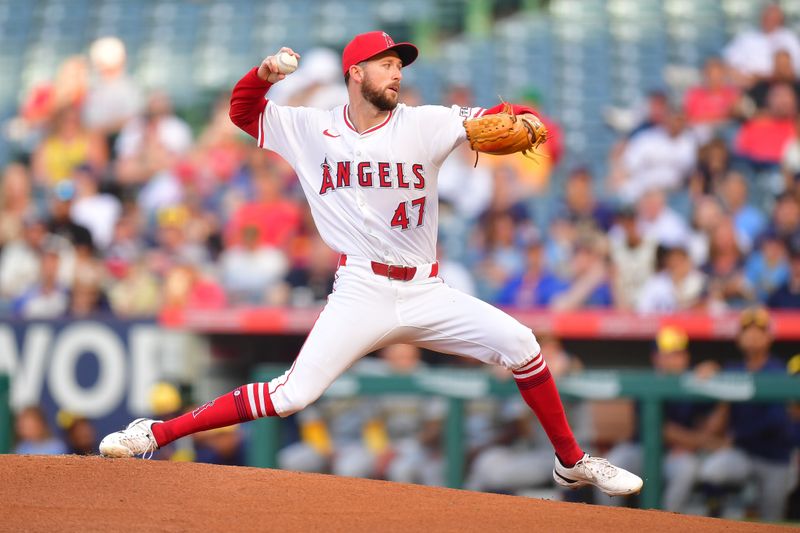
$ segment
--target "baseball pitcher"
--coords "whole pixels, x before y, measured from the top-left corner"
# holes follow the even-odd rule
[[[404,71],[417,57],[418,49],[410,43],[395,43],[387,33],[375,31],[357,35],[345,48],[341,60],[350,103],[330,110],[280,106],[268,100],[270,87],[291,72],[300,56],[286,47],[247,73],[235,86],[231,100],[230,118],[263,148],[277,152],[291,164],[297,173],[321,237],[340,254],[337,280],[325,306],[290,369],[270,382],[246,384],[180,417],[164,422],[139,418],[123,430],[104,437],[99,452],[112,458],[147,454],[187,434],[270,416],[290,416],[314,402],[338,376],[365,354],[391,344],[404,343],[511,368],[522,397],[537,416],[555,450],[553,477],[558,485],[573,488],[592,484],[611,496],[639,493],[643,482],[638,476],[584,453],[574,437],[543,354],[532,331],[499,309],[447,286],[437,275],[436,244],[438,217],[437,172],[452,150],[467,140],[474,150],[493,154],[528,153],[546,140],[546,130],[530,108],[505,103],[489,109],[433,106],[411,107],[397,103]]]

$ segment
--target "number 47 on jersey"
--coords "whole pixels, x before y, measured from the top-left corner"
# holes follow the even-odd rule
[[[398,227],[404,230],[408,229],[410,224],[409,219],[409,212],[411,212],[413,218],[413,211],[417,210],[417,218],[415,227],[420,227],[423,223],[426,197],[425,196],[406,202],[401,202],[395,211],[391,221],[391,227]]]

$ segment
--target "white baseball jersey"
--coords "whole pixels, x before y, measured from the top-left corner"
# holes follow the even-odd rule
[[[540,376],[546,367],[533,332],[505,313],[478,299],[448,287],[438,276],[435,265],[438,216],[437,176],[443,161],[466,137],[463,120],[483,114],[483,108],[398,105],[383,122],[359,134],[352,125],[345,105],[329,111],[281,106],[268,102],[259,119],[258,146],[277,152],[293,166],[301,182],[319,232],[327,244],[347,257],[338,268],[334,290],[289,371],[265,384],[251,385],[248,394],[253,418],[266,414],[265,405],[272,405],[277,415],[284,416],[297,412],[316,400],[340,374],[365,354],[394,343],[407,343],[445,353],[456,354],[516,370],[518,379]],[[413,276],[407,280],[391,279],[377,274],[372,261],[386,264],[416,267]]]
[[[260,117],[259,146],[277,152],[292,165],[299,177],[321,237],[333,249],[344,254],[363,257],[389,264],[416,265],[435,262],[438,219],[437,175],[441,165],[454,148],[466,139],[463,120],[482,114],[483,108],[430,106],[410,107],[400,104],[379,124],[361,133],[357,132],[349,118],[347,104],[328,111],[307,108],[279,106],[269,101]]]

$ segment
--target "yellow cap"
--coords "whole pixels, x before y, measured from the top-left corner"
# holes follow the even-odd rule
[[[174,413],[180,410],[182,403],[179,391],[174,385],[164,382],[160,382],[153,385],[150,391],[149,400],[152,413],[157,416]]]
[[[656,344],[659,352],[663,352],[666,353],[686,350],[688,343],[688,336],[683,330],[674,326],[665,326],[660,329],[656,338]]]
[[[789,359],[787,363],[787,372],[791,375],[800,374],[800,352]]]
[[[175,205],[163,208],[158,212],[157,219],[160,227],[180,227],[186,224],[190,217],[190,212],[184,205]]]
[[[743,329],[754,325],[763,329],[768,329],[770,324],[770,315],[766,308],[762,307],[753,307],[743,310],[740,316],[740,328]]]

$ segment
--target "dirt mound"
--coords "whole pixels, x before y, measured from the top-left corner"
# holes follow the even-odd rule
[[[452,531],[467,532],[555,531],[630,532],[688,531],[717,532],[750,531],[790,531],[784,528],[677,515],[671,513],[610,508],[384,482],[270,470],[181,463],[68,456],[46,457],[0,455],[0,531],[215,531],[328,532]]]

